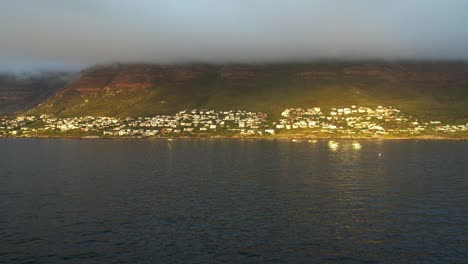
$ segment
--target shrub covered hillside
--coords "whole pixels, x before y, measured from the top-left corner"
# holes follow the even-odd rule
[[[109,116],[146,116],[164,113],[174,113],[179,110],[198,108],[222,110],[240,109],[265,112],[276,117],[286,108],[319,106],[325,109],[332,107],[348,106],[352,104],[363,106],[375,106],[380,105],[393,106],[419,118],[443,120],[449,122],[464,123],[468,122],[468,63],[456,62],[350,62],[343,63],[333,62],[315,63],[235,65],[173,65],[119,64],[92,67],[81,72],[81,76],[69,84],[60,92],[27,113],[30,114],[50,114],[63,117],[94,115]]]

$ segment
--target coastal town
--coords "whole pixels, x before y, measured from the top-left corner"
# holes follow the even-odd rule
[[[452,133],[468,131],[468,124],[462,125],[448,125],[436,120],[422,122],[410,116],[402,114],[397,108],[380,106],[376,108],[353,106],[342,108],[333,108],[327,114],[323,113],[320,107],[316,107],[309,109],[287,109],[281,113],[281,118],[278,122],[274,122],[276,129],[280,131],[289,130],[305,130],[309,132],[316,133],[351,135],[415,135],[441,133]]]
[[[331,108],[326,111],[319,107],[314,107],[306,109],[298,108],[289,108],[284,110],[276,120],[265,113],[240,110],[218,111],[214,110],[198,109],[180,111],[173,115],[160,115],[144,117],[128,117],[124,118],[114,117],[92,116],[61,118],[48,115],[32,116],[17,116],[13,118],[0,117],[0,137],[44,137],[51,136],[124,137],[192,137],[199,136],[264,137],[284,136],[299,137],[303,136],[312,137],[378,137],[432,135],[444,135],[463,134],[468,132],[468,124],[449,125],[437,120],[422,121],[404,114],[398,109],[388,106],[367,107],[352,105],[344,108]]]

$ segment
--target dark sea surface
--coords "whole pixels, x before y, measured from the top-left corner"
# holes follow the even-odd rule
[[[384,141],[320,140],[316,143],[260,140],[92,140],[2,139],[0,143],[0,263],[320,263],[468,263],[468,141],[428,141],[406,140]]]

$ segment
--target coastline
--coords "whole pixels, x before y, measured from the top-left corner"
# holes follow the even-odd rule
[[[183,139],[204,140],[225,139],[248,140],[278,140],[283,141],[304,142],[316,140],[448,140],[463,141],[468,140],[468,136],[460,137],[446,137],[434,135],[408,136],[378,136],[364,137],[342,136],[289,136],[285,135],[265,136],[191,136],[182,136],[172,137],[166,136],[153,137],[131,136],[122,136],[118,137],[106,136],[71,136],[63,135],[57,136],[47,135],[45,136],[14,136],[0,137],[0,139],[63,139],[86,140],[124,140],[128,139],[147,140],[168,140]]]

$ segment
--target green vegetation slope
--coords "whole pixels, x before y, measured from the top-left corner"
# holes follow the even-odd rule
[[[223,110],[234,109],[241,109],[266,112],[275,117],[286,108],[319,106],[323,108],[348,106],[352,104],[367,106],[385,105],[396,107],[407,113],[423,119],[437,119],[448,122],[463,123],[468,122],[468,63],[456,62],[350,62],[346,63],[328,62],[317,63],[238,65],[169,65],[119,64],[93,67],[82,71],[81,76],[53,97],[27,113],[32,114],[51,114],[64,117],[71,116],[99,115],[108,116],[142,116],[176,112],[183,109],[200,108]]]

